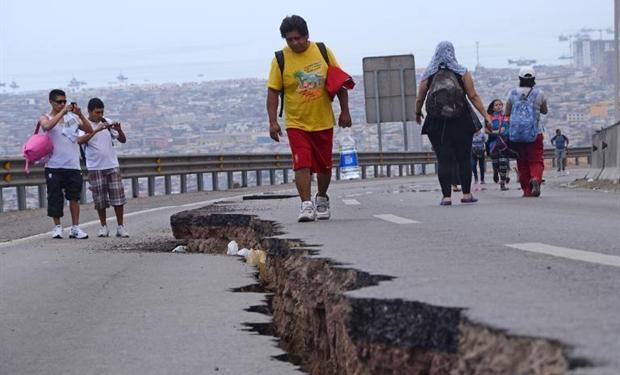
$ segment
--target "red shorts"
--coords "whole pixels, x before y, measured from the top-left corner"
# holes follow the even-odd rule
[[[310,169],[312,173],[327,174],[331,175],[332,165],[333,128],[320,131],[312,132],[305,131],[293,128],[288,128],[287,132],[290,146],[293,157],[293,170],[306,169]]]

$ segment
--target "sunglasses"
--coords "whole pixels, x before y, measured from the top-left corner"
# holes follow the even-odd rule
[[[55,103],[60,104],[66,104],[67,102],[67,100],[54,100]]]

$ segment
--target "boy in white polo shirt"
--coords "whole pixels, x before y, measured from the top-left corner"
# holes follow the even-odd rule
[[[84,150],[90,185],[94,202],[101,224],[101,228],[98,233],[98,237],[109,237],[109,232],[106,220],[106,210],[111,204],[114,208],[118,226],[116,236],[125,238],[129,236],[123,225],[124,207],[126,199],[118,160],[113,141],[117,140],[121,143],[126,143],[126,137],[119,122],[112,122],[104,117],[104,104],[100,98],[91,98],[88,104],[89,119],[93,125],[93,133],[80,136],[79,141]]]

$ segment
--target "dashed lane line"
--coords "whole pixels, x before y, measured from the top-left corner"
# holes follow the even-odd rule
[[[347,205],[360,205],[360,202],[355,199],[343,199],[344,204]]]
[[[413,220],[406,218],[401,217],[391,214],[380,214],[378,215],[372,215],[375,217],[382,220],[401,225],[406,224],[414,224],[419,223],[421,222]]]
[[[617,267],[620,267],[620,256],[611,255],[587,251],[549,245],[542,243],[518,243],[516,244],[506,244],[505,246],[512,248],[530,252],[549,255],[557,257],[586,262]]]

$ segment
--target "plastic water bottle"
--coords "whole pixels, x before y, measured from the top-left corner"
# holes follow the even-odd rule
[[[340,160],[340,171],[341,179],[357,179],[361,178],[361,172],[359,166],[355,140],[351,135],[350,131],[345,131],[339,142]]]

